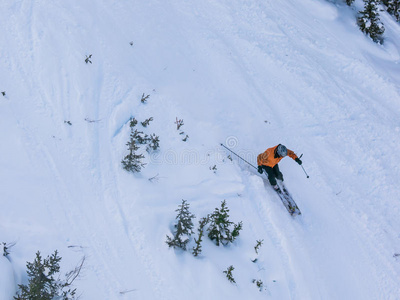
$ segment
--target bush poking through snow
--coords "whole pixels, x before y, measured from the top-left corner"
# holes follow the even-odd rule
[[[188,140],[189,136],[187,135],[181,140],[185,142]]]
[[[263,242],[263,240],[256,240],[256,244],[257,243],[255,247],[254,248],[257,255],[258,253],[258,251],[261,246],[262,246]]]
[[[53,255],[49,256],[43,260],[39,251],[36,253],[36,257],[33,263],[27,262],[28,285],[21,284],[17,286],[20,289],[14,299],[19,300],[45,300],[60,299],[65,300],[72,299],[76,299],[76,289],[72,289],[71,286],[75,279],[78,277],[83,265],[85,259],[84,257],[80,265],[70,272],[65,275],[65,280],[61,280],[59,275],[60,269],[59,265],[61,258],[56,250]]]
[[[264,289],[264,285],[262,281],[263,280],[258,279],[260,280],[253,279],[253,281],[251,282],[255,283],[259,290],[260,291],[262,291]]]
[[[215,242],[218,247],[221,244],[226,245],[233,242],[239,234],[239,233],[242,228],[242,222],[235,224],[229,220],[229,210],[226,205],[226,201],[224,199],[221,204],[221,208],[215,208],[214,212],[210,216],[210,225],[208,229],[208,237]],[[229,227],[234,226],[233,230]]]
[[[147,104],[147,101],[150,96],[151,95],[147,95],[145,96],[144,92],[141,97],[141,103],[145,104],[146,102]]]
[[[359,12],[360,15],[357,20],[359,26],[362,32],[370,36],[373,41],[377,43],[383,43],[383,38],[382,36],[385,30],[385,29],[379,18],[378,7],[378,0],[364,0],[364,10]]]
[[[177,130],[181,129],[179,128],[182,127],[184,124],[183,119],[179,119],[179,121],[177,117],[176,118],[175,124],[177,125]]]
[[[194,238],[196,245],[197,246],[193,247],[193,251],[192,253],[196,258],[202,251],[202,247],[201,242],[202,244],[202,238],[204,235],[204,228],[209,221],[209,216],[202,218],[199,222],[198,235],[198,239]]]
[[[189,205],[186,200],[182,200],[182,204],[177,207],[179,208],[175,211],[179,213],[176,218],[178,223],[173,226],[176,230],[172,238],[167,235],[167,239],[166,243],[167,243],[169,247],[180,248],[186,251],[186,246],[190,239],[190,237],[193,233],[193,223],[192,219],[195,218],[195,215],[190,213],[189,209]]]
[[[210,165],[209,169],[212,170],[215,174],[217,170],[217,166],[215,165],[211,167]]]
[[[88,64],[88,63],[92,64],[92,63],[91,59],[92,55],[91,53],[88,57],[86,54],[85,63]]]
[[[143,122],[141,122],[141,123],[143,127],[147,127],[152,120],[153,122],[153,117],[149,117],[151,118],[147,119]]]
[[[10,253],[9,250],[16,244],[14,243],[8,243],[8,244],[4,242],[2,243],[3,245],[3,256],[7,257]]]
[[[235,268],[234,269],[233,265],[232,265],[228,267],[226,271],[223,271],[223,273],[225,273],[228,280],[232,283],[236,284],[236,282],[233,276],[232,272]]]
[[[354,1],[355,0],[345,0],[347,5],[350,6],[351,6]]]

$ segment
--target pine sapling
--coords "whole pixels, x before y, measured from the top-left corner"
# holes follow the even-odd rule
[[[153,117],[149,117],[151,118],[147,119],[143,122],[141,122],[141,123],[143,127],[147,127],[152,120],[153,122]]]
[[[194,238],[196,245],[197,246],[193,247],[193,251],[192,253],[196,258],[202,251],[202,247],[201,242],[202,244],[202,238],[204,234],[204,229],[205,225],[209,222],[209,216],[202,218],[199,222],[198,235],[198,239]]]
[[[235,224],[229,220],[229,210],[226,205],[226,201],[224,199],[221,203],[221,208],[215,208],[214,212],[210,215],[210,225],[208,229],[208,237],[215,242],[218,247],[221,244],[226,245],[233,242],[239,234],[239,233],[242,228],[242,222]],[[230,230],[231,225],[235,225],[233,231]]]
[[[233,265],[232,265],[228,267],[226,271],[223,271],[223,273],[225,273],[228,280],[232,283],[236,284],[236,282],[233,276],[232,272],[235,268],[234,269]]]
[[[136,145],[137,141],[137,130],[133,131],[133,126],[131,126],[131,133],[130,137],[130,141],[128,141],[126,145],[128,146],[129,154],[125,156],[123,160],[121,162],[123,166],[123,167],[126,171],[135,173],[136,172],[140,172],[141,170],[145,165],[146,164],[141,162],[145,155],[141,154],[137,154],[136,152],[140,148]],[[130,122],[131,125],[133,124],[132,122],[134,119]]]
[[[187,243],[189,242],[190,238],[193,233],[193,223],[192,219],[195,218],[195,215],[190,213],[189,209],[189,205],[186,200],[182,200],[182,204],[177,207],[179,208],[175,211],[179,213],[176,218],[178,220],[176,225],[174,226],[176,230],[172,238],[167,235],[167,239],[166,243],[167,243],[169,247],[180,248],[186,250]]]
[[[129,125],[131,129],[135,127],[137,124],[138,122],[134,117],[130,119],[130,121]]]
[[[147,101],[150,96],[151,95],[147,95],[145,96],[144,92],[141,97],[141,103],[145,104],[146,102],[147,104]]]
[[[264,240],[256,240],[256,244],[257,243],[255,247],[254,248],[257,255],[258,253],[258,251],[262,245]]]

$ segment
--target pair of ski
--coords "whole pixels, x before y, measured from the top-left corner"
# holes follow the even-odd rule
[[[274,189],[277,193],[286,209],[292,216],[301,215],[301,212],[297,205],[283,183],[278,183],[278,189]]]

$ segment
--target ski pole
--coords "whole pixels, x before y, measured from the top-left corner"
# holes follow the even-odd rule
[[[309,177],[309,176],[302,165],[300,165],[302,168],[307,177],[308,179]],[[303,155],[302,153],[301,156],[300,155],[299,160]]]
[[[231,150],[221,143],[220,145],[235,155],[248,164],[254,168],[257,169],[256,167],[247,161]]]

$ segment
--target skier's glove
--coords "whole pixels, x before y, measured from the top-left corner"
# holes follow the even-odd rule
[[[300,165],[302,165],[302,161],[298,158],[296,158],[295,161]]]
[[[263,173],[263,169],[262,166],[258,166],[258,171],[261,175]]]

